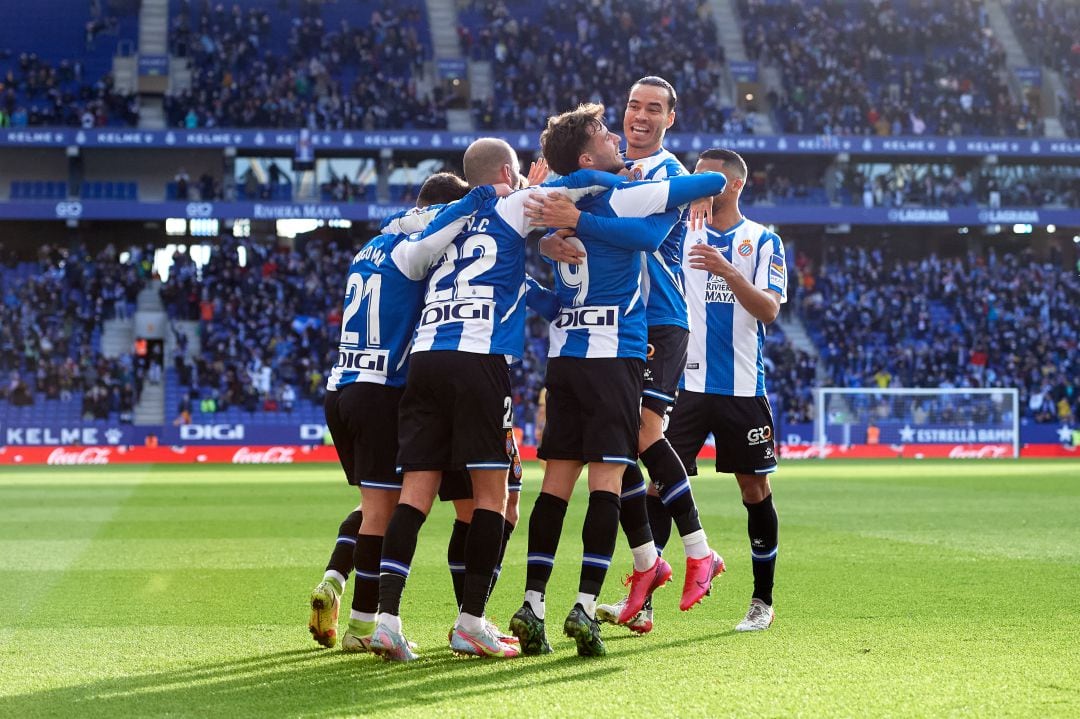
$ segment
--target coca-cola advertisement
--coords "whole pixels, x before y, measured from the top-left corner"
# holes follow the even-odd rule
[[[232,464],[293,464],[297,448],[293,447],[273,446],[259,450],[246,447],[239,447],[232,458]]]
[[[113,448],[105,447],[90,447],[69,449],[62,447],[57,447],[51,451],[46,461],[47,465],[102,465],[109,464],[110,456],[113,452]]]

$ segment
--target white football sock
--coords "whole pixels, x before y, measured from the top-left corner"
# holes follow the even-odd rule
[[[524,601],[530,608],[538,619],[544,620],[546,611],[544,594],[536,591],[526,590]]]
[[[688,558],[701,559],[710,556],[711,550],[707,542],[707,538],[703,529],[699,529],[682,537],[685,554]]]
[[[654,542],[651,541],[646,544],[631,549],[633,557],[634,571],[643,572],[650,569],[654,566],[659,555]]]

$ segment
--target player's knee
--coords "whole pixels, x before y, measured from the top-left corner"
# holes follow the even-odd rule
[[[511,525],[516,526],[519,520],[519,501],[520,493],[516,492],[511,492],[508,497],[504,516],[506,521],[510,523]]]
[[[611,463],[590,463],[589,468],[588,483],[590,492],[601,491],[611,492],[617,495],[621,494],[622,477],[625,469],[624,465]]]
[[[771,489],[768,475],[741,475],[736,475],[741,492],[743,502],[750,504],[756,504],[761,502],[771,493]]]
[[[642,408],[638,439],[638,449],[639,453],[644,451],[661,439],[663,438],[663,416],[656,413],[653,409],[643,406]]]
[[[396,498],[390,496],[384,501],[368,501],[363,516],[360,533],[379,536],[384,535],[396,505]]]
[[[474,509],[474,503],[472,499],[461,499],[457,500],[453,500],[453,504],[455,511],[456,519],[466,523],[470,523]]]

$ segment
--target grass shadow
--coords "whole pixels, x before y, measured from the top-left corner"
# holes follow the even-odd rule
[[[624,657],[646,651],[658,651],[681,644],[680,640],[663,643],[642,641],[638,646],[620,648],[605,658],[587,659],[565,650],[543,657],[527,657],[506,661],[460,658],[446,652],[432,653],[411,664],[393,664],[369,655],[355,655],[316,649],[297,649],[172,670],[99,680],[83,684],[0,698],[0,716],[25,717],[103,717],[160,715],[249,716],[373,714],[409,707],[422,708],[451,700],[463,713],[491,715],[491,698],[510,711],[513,692],[557,682],[571,691],[574,683],[607,680],[622,671]]]

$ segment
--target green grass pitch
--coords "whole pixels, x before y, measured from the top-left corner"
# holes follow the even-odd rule
[[[707,475],[696,480],[695,492],[711,542],[725,556],[729,568],[710,598],[687,614],[677,610],[684,560],[677,540],[668,550],[676,581],[656,594],[657,629],[643,638],[606,626],[607,658],[582,660],[558,630],[576,592],[584,487],[572,502],[547,602],[554,655],[501,662],[452,658],[445,637],[455,614],[444,552],[452,520],[449,506],[437,506],[424,529],[403,607],[406,632],[421,645],[421,660],[407,666],[316,647],[307,635],[307,595],[321,576],[338,525],[356,498],[335,466],[30,468],[0,472],[0,717],[254,716],[503,717],[927,716],[1080,717],[1080,462],[786,463],[773,483],[782,530],[775,596],[778,620],[764,635],[737,635],[731,631],[750,599],[751,574],[744,512],[732,479]],[[524,524],[514,536],[488,613],[504,626],[522,599],[527,535]],[[622,537],[602,599],[615,599],[631,559]],[[539,469],[530,465],[521,504],[526,518],[539,484]]]

